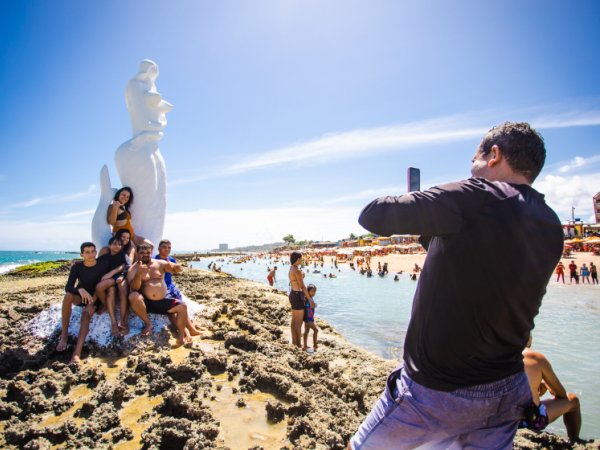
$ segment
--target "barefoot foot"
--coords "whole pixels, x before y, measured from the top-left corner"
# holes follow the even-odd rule
[[[75,355],[73,355],[69,363],[70,364],[75,364],[79,365],[81,362],[81,360],[79,356]]]
[[[123,336],[127,336],[129,333],[129,329],[128,325],[122,325],[120,322],[118,325],[120,335]]]
[[[111,335],[114,336],[119,336],[120,334],[120,329],[117,323],[116,322],[111,325]]]
[[[66,338],[64,339],[61,338],[58,344],[57,343],[56,351],[58,352],[62,352],[66,350],[67,348],[67,340]]]
[[[141,334],[144,336],[148,336],[152,331],[152,327],[153,328],[151,323],[148,323],[142,330]]]

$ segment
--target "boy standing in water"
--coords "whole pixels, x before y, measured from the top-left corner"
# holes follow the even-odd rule
[[[314,312],[316,307],[316,303],[311,307],[310,301],[305,301],[305,311],[304,320],[305,328],[303,340],[303,350],[313,354],[318,348],[317,342],[318,330],[314,321]],[[308,292],[313,301],[316,294],[317,287],[310,283],[307,287]],[[310,330],[313,330],[313,349],[308,349],[307,345],[308,337]]]

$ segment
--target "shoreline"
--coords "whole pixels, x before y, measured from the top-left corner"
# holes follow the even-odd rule
[[[170,348],[174,338],[164,330],[149,339],[137,339],[130,348],[115,347],[104,349],[86,346],[82,365],[78,368],[64,364],[70,355],[56,353],[53,349],[57,339],[41,342],[33,338],[21,326],[7,327],[8,321],[22,325],[52,304],[61,301],[66,274],[29,277],[0,277],[0,319],[5,330],[0,337],[0,445],[18,447],[33,441],[39,444],[93,446],[113,444],[116,448],[158,447],[163,439],[175,439],[175,443],[201,444],[208,448],[245,448],[260,446],[265,449],[296,448],[342,449],[380,394],[387,376],[394,364],[350,343],[327,323],[317,318],[321,345],[317,354],[310,355],[289,346],[289,306],[286,294],[265,285],[221,274],[186,268],[176,281],[183,293],[206,307],[194,321],[203,333],[190,348]],[[556,448],[571,448],[562,437],[546,433],[531,436],[521,430],[515,440],[515,448],[537,448],[538,443]],[[81,419],[93,415],[96,420],[91,424]],[[243,417],[243,427],[237,417]]]

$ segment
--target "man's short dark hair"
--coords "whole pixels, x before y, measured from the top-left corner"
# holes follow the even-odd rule
[[[546,152],[543,137],[527,123],[518,123],[506,122],[493,128],[485,135],[480,144],[480,150],[485,155],[489,154],[493,146],[497,145],[512,169],[524,175],[532,183],[539,174],[545,163]]]
[[[115,242],[122,243],[121,239],[115,236],[114,236],[110,238],[108,242],[108,245],[110,245]]]
[[[138,253],[144,250],[148,250],[147,249],[151,250],[152,248],[152,246],[150,244],[146,243],[142,243],[137,247]]]
[[[171,245],[171,243],[168,239],[164,239],[160,241],[158,245],[159,248],[164,245]]]
[[[85,242],[80,245],[80,254],[83,254],[85,248],[90,247],[96,248],[95,244],[92,242]]]

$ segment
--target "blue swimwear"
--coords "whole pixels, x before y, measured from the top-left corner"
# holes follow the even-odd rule
[[[168,272],[165,272],[164,278],[167,288],[167,297],[182,300],[182,295],[181,293],[174,283],[172,279],[172,273]],[[165,259],[161,258],[158,254],[154,256],[154,259],[161,260],[166,260],[172,263],[177,263],[176,259],[170,256]]]
[[[304,321],[307,322],[314,322],[314,316],[315,308],[311,308],[309,300],[305,302]]]

